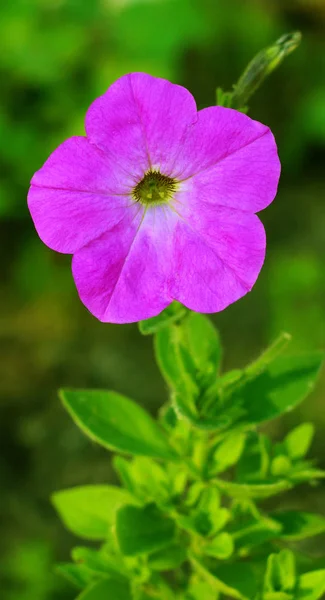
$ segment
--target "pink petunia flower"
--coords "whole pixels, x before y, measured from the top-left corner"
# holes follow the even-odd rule
[[[266,243],[263,225],[254,213],[266,207],[276,195],[280,166],[274,138],[268,127],[235,110],[215,106],[198,111],[193,97],[185,88],[143,73],[132,73],[122,77],[91,105],[86,116],[86,137],[72,137],[58,147],[32,179],[28,197],[29,208],[37,231],[43,242],[56,251],[73,254],[72,272],[82,302],[100,321],[120,323],[133,322],[155,316],[175,299],[195,311],[206,313],[221,311],[251,290],[263,265]]]

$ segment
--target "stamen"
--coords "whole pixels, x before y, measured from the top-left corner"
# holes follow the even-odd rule
[[[136,201],[146,205],[154,205],[166,203],[172,199],[174,194],[177,190],[178,186],[178,181],[155,170],[149,170],[144,176],[142,180],[135,186],[132,193],[133,197]]]

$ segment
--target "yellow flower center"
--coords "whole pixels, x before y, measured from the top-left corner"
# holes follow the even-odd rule
[[[178,187],[178,181],[155,170],[151,170],[146,173],[142,179],[135,187],[132,192],[133,198],[144,205],[156,205],[166,203],[171,200]]]

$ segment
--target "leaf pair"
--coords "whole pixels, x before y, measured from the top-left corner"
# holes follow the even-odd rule
[[[256,361],[242,370],[235,370],[220,376],[219,372],[222,353],[219,338],[216,331],[209,320],[202,315],[192,313],[184,317],[180,323],[163,327],[155,333],[155,348],[157,361],[163,376],[171,390],[171,398],[177,411],[195,427],[211,431],[226,429],[237,423],[252,426],[275,418],[297,406],[311,390],[317,377],[323,358],[323,353],[316,353],[295,357],[278,357],[291,337],[286,334],[281,335]]]

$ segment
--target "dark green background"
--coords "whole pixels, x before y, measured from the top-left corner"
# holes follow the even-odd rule
[[[251,57],[284,33],[300,28],[304,43],[263,86],[250,103],[250,115],[269,125],[277,138],[283,170],[278,198],[261,216],[269,235],[266,264],[252,293],[213,319],[222,332],[225,348],[225,367],[239,366],[252,359],[281,329],[293,333],[292,351],[297,352],[324,346],[325,279],[324,256],[325,239],[324,181],[325,135],[325,6],[324,0],[149,0],[145,2],[113,0],[2,0],[0,10],[0,70],[1,76],[0,145],[0,246],[1,250],[0,327],[2,356],[0,361],[1,417],[0,430],[1,522],[1,593],[5,600],[73,599],[76,593],[50,573],[54,560],[67,560],[70,547],[76,540],[64,531],[48,500],[51,491],[76,484],[108,481],[112,476],[108,455],[85,439],[62,409],[55,392],[59,386],[88,386],[113,388],[131,396],[154,412],[164,400],[166,391],[153,360],[151,339],[140,337],[136,325],[116,326],[98,323],[79,302],[70,272],[70,257],[51,252],[38,239],[26,207],[26,194],[31,176],[60,142],[72,135],[83,133],[83,118],[88,105],[118,77],[133,70],[148,72],[187,86],[195,96],[200,108],[214,103],[216,86],[230,89]],[[317,422],[317,439],[313,448],[323,466],[325,461],[324,430],[325,420],[324,377],[316,392],[295,414],[271,427],[275,436],[280,436],[290,425],[305,419]],[[299,488],[296,499],[315,510],[324,511],[325,485],[315,489]]]

